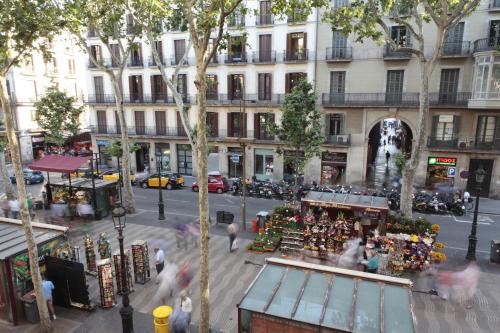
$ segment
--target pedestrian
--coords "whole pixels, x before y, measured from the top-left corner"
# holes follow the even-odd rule
[[[186,314],[187,314],[187,319],[188,328],[191,322],[192,302],[190,298],[188,297],[187,293],[184,289],[180,294],[180,307],[182,312]]]
[[[20,213],[20,205],[18,200],[16,199],[18,198],[11,199],[8,203],[10,211],[12,214],[12,218],[15,219],[19,219]]]
[[[34,206],[33,197],[31,193],[29,193],[27,199],[27,204],[30,217],[32,220],[34,217],[33,208]]]
[[[237,224],[233,222],[227,228],[227,230],[229,238],[229,252],[232,252],[237,249],[237,242],[235,245],[238,229],[238,228]]]
[[[52,315],[53,320],[57,319],[56,318],[55,310],[54,310],[52,293],[55,288],[53,283],[49,280],[47,280],[45,276],[42,276],[42,285],[43,295],[44,299],[47,303],[48,308],[50,313],[48,314]]]
[[[180,267],[177,274],[177,280],[179,288],[181,291],[186,290],[188,290],[192,277],[190,266],[188,262],[184,262]]]
[[[384,148],[386,145],[386,140],[384,138],[383,142]]]
[[[7,218],[9,217],[10,208],[9,205],[9,200],[7,198],[3,198],[5,199],[0,200],[0,208],[2,209],[4,217]]]
[[[174,307],[174,311],[173,312],[169,318],[169,329],[170,329],[172,333],[187,333],[189,330],[188,318],[187,314],[182,311],[180,305]]]
[[[386,151],[386,155],[385,153],[386,159],[386,164],[388,165],[390,157],[391,157],[391,155],[389,151]]]
[[[154,297],[154,303],[160,305],[166,305],[168,298],[173,296],[176,285],[176,279],[179,270],[177,265],[174,263],[167,263],[167,264],[160,274],[157,275],[156,279],[156,283],[159,285]]]
[[[186,251],[188,248],[188,239],[187,241],[188,235],[188,226],[183,223],[179,223],[173,226],[176,231],[175,238],[176,236],[176,242],[177,248],[181,248],[182,245]]]
[[[164,254],[163,250],[159,249],[159,247],[155,247],[154,249],[155,257],[155,263],[157,274],[160,274],[164,267]]]

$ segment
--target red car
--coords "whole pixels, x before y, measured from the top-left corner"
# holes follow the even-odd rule
[[[228,183],[226,178],[221,176],[209,175],[208,178],[208,191],[211,192],[215,192],[220,194],[228,191],[229,187]],[[199,191],[199,187],[197,182],[192,183],[192,189],[195,193]]]

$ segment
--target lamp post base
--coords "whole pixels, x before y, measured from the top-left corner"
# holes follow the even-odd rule
[[[165,220],[164,208],[164,204],[163,202],[159,202],[158,205],[159,213],[158,220]]]
[[[122,323],[123,333],[132,333],[134,332],[133,325],[133,310],[132,306],[128,305],[127,306],[123,306],[119,311],[122,319]]]
[[[475,261],[476,259],[476,251],[477,237],[470,235],[469,238],[468,250],[467,252],[466,259],[468,260]]]

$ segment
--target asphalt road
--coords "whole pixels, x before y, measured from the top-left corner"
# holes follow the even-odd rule
[[[166,218],[165,225],[169,227],[179,223],[195,222],[198,218],[198,194],[191,191],[190,186],[186,186],[182,189],[172,190],[163,190]],[[423,215],[433,223],[441,224],[441,230],[438,239],[446,244],[447,248],[452,250],[456,253],[465,255],[472,223],[472,211],[466,216],[459,217],[448,215]],[[493,214],[479,214],[477,233],[478,237],[477,252],[483,257],[489,255],[491,240],[500,240],[500,205],[500,201],[488,199],[482,199],[480,207],[487,207],[479,211],[486,211]],[[158,189],[145,189],[134,187],[137,211],[135,215],[128,219],[129,222],[146,225],[158,225]],[[241,221],[242,199],[238,196],[234,196],[229,193],[223,194],[209,193],[209,206],[211,219],[215,221],[216,211],[222,210],[234,213],[236,221]],[[250,230],[250,221],[260,211],[270,211],[276,206],[283,204],[283,201],[265,199],[247,198],[247,226]],[[28,190],[36,197],[40,194],[41,184],[27,186]],[[190,185],[193,179],[187,178],[186,184]],[[224,233],[224,229],[219,227],[217,230]]]

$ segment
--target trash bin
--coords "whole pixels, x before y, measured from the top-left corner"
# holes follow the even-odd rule
[[[154,332],[157,333],[169,333],[169,318],[173,311],[172,307],[168,306],[159,306],[153,310],[154,326]]]
[[[36,301],[36,297],[31,292],[21,297],[22,302],[25,315],[27,321],[34,324],[40,322],[40,319],[37,305]]]
[[[491,240],[490,258],[490,262],[500,263],[500,240]]]
[[[251,222],[252,233],[257,233],[258,229],[258,223],[257,219],[253,219]]]

